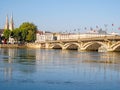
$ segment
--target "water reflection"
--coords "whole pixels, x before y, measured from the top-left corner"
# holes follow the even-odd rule
[[[4,68],[4,76],[5,80],[11,80],[12,78],[12,68],[10,67],[6,68]]]
[[[41,88],[47,85],[53,85],[50,87],[55,87],[55,85],[57,85],[62,88],[63,84],[67,84],[77,88],[78,89],[80,89],[80,86],[83,87],[86,85],[91,85],[100,88],[99,84],[103,85],[103,89],[105,84],[106,85],[109,81],[109,87],[114,87],[113,83],[119,87],[118,83],[117,85],[116,83],[120,82],[120,62],[119,57],[120,59],[119,53],[111,52],[112,53],[90,52],[79,52],[75,51],[59,50],[32,49],[1,49],[0,52],[1,53],[0,58],[0,77],[4,77],[5,78],[0,78],[0,82],[4,84],[8,83],[3,81],[10,81],[13,85],[15,81],[19,84],[21,82],[28,83],[32,83],[31,87],[37,84],[38,86],[36,86]],[[41,86],[38,84],[43,84],[45,85]],[[70,87],[64,86],[68,89]],[[19,88],[19,85],[15,86]],[[72,87],[70,90],[74,90]],[[107,86],[105,86],[105,87],[109,88]],[[88,89],[87,89],[85,90],[90,90]],[[94,89],[92,90],[97,90],[95,89]]]

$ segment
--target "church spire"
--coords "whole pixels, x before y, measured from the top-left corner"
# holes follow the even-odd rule
[[[11,30],[15,29],[14,28],[14,26],[13,15],[11,15],[10,23],[9,28]]]
[[[9,23],[8,16],[7,14],[6,19],[5,25],[4,29],[9,29]]]

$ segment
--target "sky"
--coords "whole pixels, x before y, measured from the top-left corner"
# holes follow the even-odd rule
[[[118,30],[118,27],[120,27],[120,0],[1,0],[0,3],[0,28],[4,28],[4,27],[6,16],[7,14],[9,17],[10,18],[13,14],[14,24],[16,28],[20,26],[23,22],[31,22],[35,24],[38,28],[38,29],[43,31],[60,32],[87,32],[91,28],[96,29],[96,26],[98,26],[98,28],[107,29],[108,32],[116,32],[120,33],[120,30]],[[107,27],[104,26],[107,25]],[[86,28],[88,29],[83,29]]]

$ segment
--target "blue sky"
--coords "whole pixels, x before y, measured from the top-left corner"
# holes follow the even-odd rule
[[[15,27],[17,27],[24,22],[31,22],[37,25],[38,29],[41,30],[45,31],[66,32],[64,31],[71,32],[75,30],[73,29],[80,29],[80,32],[87,32],[84,29],[86,26],[88,30],[90,27],[95,28],[96,28],[96,24],[99,28],[105,28],[104,25],[107,24],[108,32],[120,32],[120,30],[118,30],[118,27],[120,27],[120,0],[1,0],[0,3],[0,28],[3,28],[4,26],[6,16],[8,13],[9,19],[12,13],[13,13]],[[114,24],[114,27],[111,25]]]

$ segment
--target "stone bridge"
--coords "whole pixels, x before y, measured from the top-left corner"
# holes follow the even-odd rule
[[[71,40],[73,39],[69,40],[62,40],[48,41],[39,43],[40,48],[55,49],[69,50],[73,50],[86,51],[120,51],[120,36],[114,36],[110,37],[104,36],[106,37],[100,37],[84,38],[80,38],[76,40]]]

